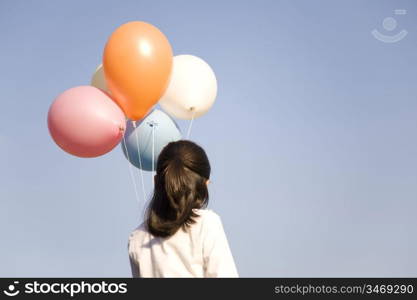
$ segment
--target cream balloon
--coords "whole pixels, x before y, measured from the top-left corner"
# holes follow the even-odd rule
[[[91,80],[91,86],[93,86],[102,90],[110,94],[110,92],[107,86],[106,81],[104,76],[104,72],[102,64],[100,64],[96,69]]]
[[[202,59],[192,55],[179,55],[174,57],[172,73],[168,87],[166,91],[159,101],[160,106],[170,115],[180,119],[191,119],[196,118],[206,113],[214,103],[217,93],[217,81],[214,73],[211,67]]]

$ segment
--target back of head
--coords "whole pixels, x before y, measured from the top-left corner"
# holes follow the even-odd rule
[[[163,237],[167,237],[172,235],[181,227],[185,230],[188,226],[194,223],[197,216],[193,210],[195,208],[203,208],[207,206],[209,197],[207,186],[207,181],[210,176],[210,166],[209,161],[205,152],[199,145],[187,140],[182,140],[171,142],[163,149],[158,158],[156,169],[154,194],[147,209],[147,213],[146,224],[149,232],[155,236]]]

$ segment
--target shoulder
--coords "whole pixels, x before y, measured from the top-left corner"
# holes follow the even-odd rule
[[[196,212],[201,218],[201,224],[203,228],[217,228],[222,226],[221,216],[211,209],[197,209]]]
[[[128,242],[130,246],[132,244],[136,241],[143,236],[144,233],[146,233],[146,229],[145,224],[143,221],[141,224],[132,230],[128,238]]]

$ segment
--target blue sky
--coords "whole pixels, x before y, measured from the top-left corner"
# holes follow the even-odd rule
[[[100,62],[103,48],[109,34],[121,24],[134,20],[148,21],[160,28],[170,40],[175,54],[193,54],[206,60],[217,74],[218,97],[211,111],[194,122],[191,137],[206,149],[213,168],[210,207],[221,216],[241,277],[320,276],[417,276],[417,138],[417,3],[413,1],[300,1],[27,1],[2,0],[0,4],[0,80],[1,98],[0,139],[0,276],[117,277],[130,276],[127,252],[127,235],[141,220],[144,199],[137,202],[129,175],[128,165],[119,146],[107,155],[92,159],[76,158],[61,151],[50,138],[46,124],[47,110],[56,96],[68,88],[89,83],[92,74]],[[383,43],[370,34],[375,29],[390,36],[407,29],[407,37],[395,43]],[[392,16],[397,22],[397,28],[389,32],[382,27],[382,20]],[[407,9],[406,15],[394,15],[394,9]],[[146,173],[146,193],[150,192],[150,176]],[[180,127],[186,132],[188,122],[179,120]],[[134,172],[138,183],[140,173]]]

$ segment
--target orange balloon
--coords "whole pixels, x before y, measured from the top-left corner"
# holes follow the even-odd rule
[[[171,45],[166,37],[159,29],[152,25],[144,22],[135,21],[124,24],[115,30],[108,40],[104,50],[103,60],[103,64],[106,82],[114,100],[118,103],[127,117],[133,120],[138,120],[144,117],[163,95],[168,85],[171,73],[173,57]]]

